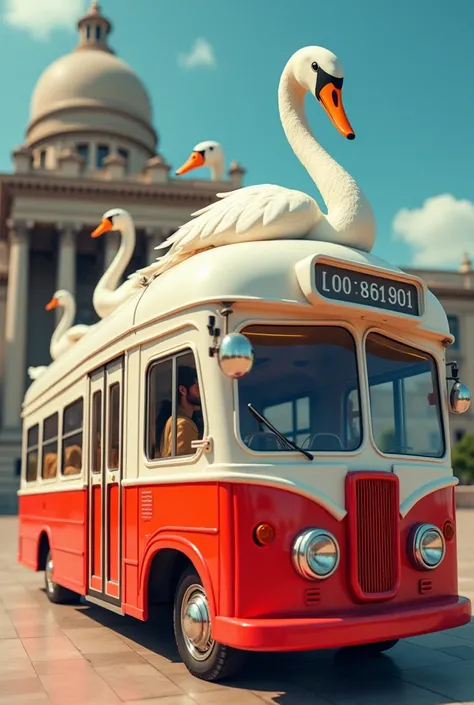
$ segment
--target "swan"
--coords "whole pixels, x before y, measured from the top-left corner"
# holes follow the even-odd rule
[[[50,346],[50,353],[52,360],[56,359],[65,352],[92,329],[96,324],[92,326],[81,324],[71,327],[75,317],[76,309],[75,299],[71,293],[65,290],[59,290],[54,293],[53,297],[45,307],[47,311],[53,310],[60,306],[64,308],[64,312],[52,336]],[[35,380],[39,378],[49,367],[45,365],[35,367],[31,366],[27,369],[30,379]]]
[[[320,192],[327,207],[327,214],[323,214],[314,199],[302,192],[271,184],[249,186],[229,192],[216,194],[220,200],[192,214],[193,219],[184,224],[171,236],[155,249],[169,248],[167,253],[149,266],[136,271],[132,276],[155,276],[181,261],[202,250],[237,242],[271,239],[308,239],[332,242],[370,252],[375,241],[375,220],[371,206],[356,182],[324,149],[314,138],[305,114],[304,103],[306,93],[310,92],[322,105],[336,129],[350,141],[356,137],[346,115],[342,100],[343,71],[340,61],[331,51],[319,46],[309,46],[296,51],[288,61],[281,75],[278,91],[278,106],[284,132],[295,154],[307,170]]]
[[[109,231],[119,231],[121,235],[121,242],[119,250],[108,268],[96,285],[93,296],[93,306],[99,318],[105,318],[134,294],[136,290],[144,286],[146,281],[143,277],[135,278],[129,278],[116,289],[120,279],[131,259],[134,250],[136,238],[135,229],[131,215],[126,211],[118,208],[109,210],[103,215],[101,223],[92,233],[91,237],[96,238]]]
[[[209,166],[211,173],[211,180],[220,181],[224,181],[224,173],[225,159],[223,150],[219,142],[213,141],[204,141],[195,145],[189,158],[175,173],[179,176],[197,168],[205,166]]]
[[[89,332],[95,326],[90,326],[82,324],[72,326],[76,311],[75,299],[71,293],[65,290],[59,290],[54,293],[53,297],[45,307],[48,311],[53,310],[59,306],[63,308],[64,312],[52,336],[50,346],[50,354],[52,359],[55,360]]]

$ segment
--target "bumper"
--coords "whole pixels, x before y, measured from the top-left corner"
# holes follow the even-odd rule
[[[356,616],[280,619],[243,619],[223,617],[216,617],[214,623],[213,636],[216,641],[235,648],[251,651],[293,651],[338,648],[413,636],[458,627],[471,621],[471,604],[469,599],[462,597],[447,600],[432,600],[429,605],[406,607]]]

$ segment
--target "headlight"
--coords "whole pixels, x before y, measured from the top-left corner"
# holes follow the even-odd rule
[[[444,558],[445,554],[445,540],[441,530],[435,526],[430,524],[422,524],[416,528],[413,534],[412,544],[411,548],[412,556],[418,568],[431,570],[439,566]]]
[[[292,552],[292,559],[295,570],[303,577],[311,580],[327,578],[334,573],[338,566],[340,555],[338,543],[335,538],[330,532],[320,529],[308,529],[298,535],[294,542]]]

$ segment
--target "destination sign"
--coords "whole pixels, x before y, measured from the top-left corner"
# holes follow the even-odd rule
[[[318,293],[327,298],[402,313],[419,316],[418,288],[413,284],[394,279],[374,275],[359,271],[328,265],[324,263],[315,263],[316,289]]]

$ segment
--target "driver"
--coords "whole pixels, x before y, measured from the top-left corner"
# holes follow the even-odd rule
[[[176,440],[176,455],[181,456],[194,454],[195,450],[191,445],[192,441],[199,439],[199,429],[191,416],[201,408],[200,393],[196,370],[189,366],[180,366],[178,370],[177,401]],[[173,418],[171,412],[161,433],[160,446],[160,457],[168,457],[172,455]]]

